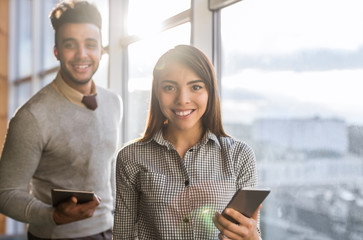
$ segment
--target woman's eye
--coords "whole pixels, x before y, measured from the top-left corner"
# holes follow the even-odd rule
[[[163,89],[166,91],[170,91],[174,90],[174,87],[170,85],[166,85],[168,86],[164,86]]]
[[[197,90],[203,89],[202,88],[202,86],[198,85],[194,85],[193,84],[192,89],[196,91]]]

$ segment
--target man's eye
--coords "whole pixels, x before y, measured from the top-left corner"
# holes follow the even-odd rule
[[[65,48],[70,49],[74,48],[75,46],[75,44],[70,43],[66,43],[64,46]]]
[[[89,44],[87,44],[87,48],[93,49],[97,47],[97,44],[91,43]]]

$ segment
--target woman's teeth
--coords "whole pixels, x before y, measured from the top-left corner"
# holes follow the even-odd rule
[[[175,111],[175,114],[179,116],[184,116],[188,115],[193,111],[191,110],[188,110],[184,111]]]

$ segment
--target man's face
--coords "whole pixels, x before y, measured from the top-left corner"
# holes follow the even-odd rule
[[[77,90],[83,85],[89,83],[92,77],[97,70],[103,51],[101,44],[101,35],[100,30],[95,24],[81,23],[66,23],[59,28],[57,34],[56,45],[54,48],[54,53],[56,57],[60,62],[61,69],[60,71],[64,81]]]

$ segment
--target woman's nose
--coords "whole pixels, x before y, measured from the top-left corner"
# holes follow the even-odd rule
[[[176,102],[180,104],[190,103],[188,102],[190,102],[190,93],[186,90],[188,89],[180,89],[178,92],[176,99]]]

